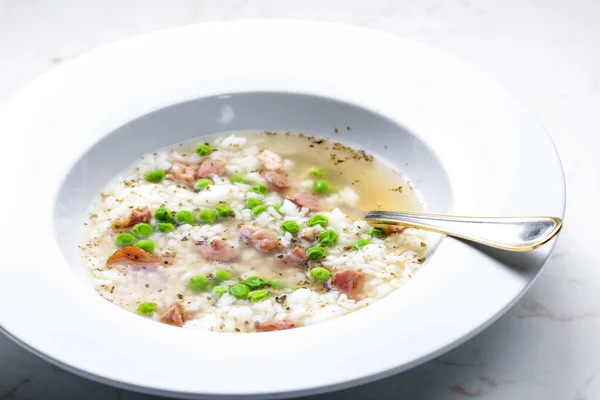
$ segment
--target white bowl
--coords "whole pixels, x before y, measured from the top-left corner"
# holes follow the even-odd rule
[[[549,257],[553,242],[531,253],[516,255],[480,249],[450,238],[444,239],[417,276],[402,288],[373,305],[332,321],[292,330],[259,334],[208,333],[175,328],[137,317],[100,298],[89,285],[79,261],[78,236],[83,215],[92,197],[116,174],[144,152],[200,135],[238,129],[282,129],[311,132],[366,149],[406,172],[422,192],[432,211],[487,216],[536,215],[564,216],[565,186],[559,159],[547,134],[531,114],[496,84],[460,62],[431,48],[386,34],[345,26],[299,21],[244,21],[183,27],[139,36],[89,53],[46,74],[18,93],[0,109],[0,131],[14,140],[0,205],[4,211],[3,254],[0,282],[0,324],[4,332],[20,344],[60,366],[99,381],[139,391],[191,398],[229,396],[264,398],[314,393],[358,384],[410,368],[456,346],[495,320],[525,292]]]

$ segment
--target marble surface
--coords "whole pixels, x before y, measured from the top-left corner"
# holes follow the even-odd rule
[[[92,48],[143,32],[184,24],[249,17],[314,19],[341,22],[383,30],[424,42],[449,52],[476,66],[499,81],[523,101],[540,120],[554,140],[562,159],[567,179],[568,197],[566,224],[554,253],[538,280],[524,299],[483,333],[452,351],[406,373],[367,385],[311,399],[512,399],[587,400],[600,398],[600,257],[595,250],[594,228],[600,224],[600,163],[596,154],[600,145],[600,2],[595,0],[362,0],[306,0],[302,1],[252,0],[195,1],[191,0],[105,0],[96,2],[72,0],[0,0],[0,101],[38,75]],[[0,399],[149,399],[153,397],[111,388],[65,372],[23,350],[6,338],[0,336]]]

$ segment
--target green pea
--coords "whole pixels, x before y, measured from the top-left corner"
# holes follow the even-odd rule
[[[327,217],[324,216],[319,214],[314,214],[316,215],[311,216],[307,222],[307,226],[311,227],[315,225],[319,225],[323,227],[324,228],[328,225],[328,221]]]
[[[250,209],[252,209],[251,210],[260,205],[261,205],[261,201],[255,198],[248,198],[246,201],[245,208]]]
[[[258,290],[250,292],[248,295],[249,300],[253,303],[258,302],[265,300],[269,298],[269,294],[268,291],[263,289],[264,290]]]
[[[247,181],[245,176],[241,174],[232,174],[229,179],[233,183],[246,183]]]
[[[296,222],[291,220],[286,220],[288,221],[284,221],[281,225],[281,230],[284,232],[288,232],[292,234],[292,235],[296,235],[300,230],[299,226]]]
[[[243,284],[236,284],[229,288],[229,293],[237,299],[245,299],[247,298],[250,291],[249,287]]]
[[[372,241],[364,239],[360,239],[355,242],[354,247],[357,249],[361,249],[365,246],[372,243],[370,242]]]
[[[160,208],[155,211],[154,216],[157,221],[162,222],[171,222],[174,218],[172,213],[166,209],[164,208]]]
[[[258,217],[259,216],[264,212],[266,211],[266,207],[262,205],[261,205],[254,207],[251,212],[254,217]]]
[[[326,171],[324,168],[318,167],[313,167],[309,169],[309,174],[311,177],[318,178],[322,178],[326,175]]]
[[[140,315],[148,316],[152,315],[155,311],[156,307],[156,304],[152,302],[144,302],[139,305],[136,310],[136,313]]]
[[[261,184],[257,184],[253,186],[252,186],[250,190],[255,193],[265,195],[268,193],[268,189],[265,185]]]
[[[187,210],[180,210],[182,211],[178,211],[175,215],[175,219],[178,223],[183,224],[192,224],[196,221],[192,212]]]
[[[333,230],[326,230],[322,232],[321,232],[319,236],[317,241],[321,244],[325,246],[333,246],[337,243],[338,237],[337,233]]]
[[[329,190],[329,185],[326,181],[322,180],[318,180],[314,182],[313,183],[313,192],[317,194],[324,194],[328,192]]]
[[[205,144],[201,144],[197,147],[196,152],[196,154],[203,157],[210,155],[213,151],[213,150],[209,145]]]
[[[198,220],[203,223],[210,224],[210,223],[214,223],[216,219],[216,214],[215,210],[209,209],[203,209],[198,212]]]
[[[384,229],[380,227],[374,227],[370,229],[369,234],[372,237],[384,238],[386,235],[386,233]]]
[[[309,259],[314,260],[319,260],[325,257],[326,255],[326,250],[321,246],[313,246],[309,248],[308,247],[306,255]]]
[[[212,293],[218,296],[221,296],[229,291],[229,287],[224,285],[218,285],[220,286],[216,286],[212,289]]]
[[[271,279],[264,282],[268,285],[276,289],[280,289],[282,288],[282,284],[280,280],[275,279]]]
[[[275,210],[275,211],[281,215],[285,214],[281,211],[281,204],[276,204],[272,206]]]
[[[165,177],[165,172],[162,170],[155,170],[149,172],[145,174],[145,178],[147,182],[154,183],[160,183]]]
[[[329,279],[331,275],[329,271],[327,269],[320,267],[315,267],[317,268],[312,268],[309,273],[310,277],[315,280],[320,281],[325,281]]]
[[[194,188],[199,191],[201,191],[208,187],[209,185],[213,185],[214,183],[211,179],[205,178],[201,178],[203,179],[199,179],[194,185]]]
[[[215,271],[214,275],[213,273],[215,279],[220,282],[230,280],[231,278],[230,274],[227,271],[223,270],[220,269],[220,270]]]
[[[208,279],[204,276],[194,276],[189,278],[187,282],[187,286],[190,290],[198,292],[203,291],[207,289],[210,283]]]
[[[118,247],[122,247],[133,244],[135,241],[135,237],[132,235],[128,233],[119,233],[115,238],[115,243]]]
[[[149,236],[153,233],[153,229],[152,226],[146,223],[138,223],[132,227],[132,232],[136,237],[143,238]]]
[[[215,207],[215,210],[218,217],[223,218],[229,217],[233,214],[233,210],[226,204],[220,204]]]
[[[140,248],[148,253],[153,253],[155,249],[155,244],[152,240],[143,239],[138,241],[134,244],[134,245]]]
[[[264,283],[265,283],[263,279],[257,276],[250,276],[242,281],[242,283],[252,289],[257,289],[264,285]]]
[[[168,233],[173,231],[174,229],[174,225],[171,223],[158,223],[156,229],[159,232],[164,233]]]

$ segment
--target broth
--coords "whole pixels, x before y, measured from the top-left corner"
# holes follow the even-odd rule
[[[343,314],[383,296],[409,278],[411,271],[424,261],[427,245],[424,238],[416,234],[396,234],[391,231],[376,237],[367,223],[359,219],[365,210],[421,211],[423,206],[417,193],[403,175],[364,152],[336,143],[301,134],[237,132],[226,138],[196,140],[175,145],[144,156],[108,185],[91,208],[90,217],[86,222],[87,237],[82,247],[84,264],[90,269],[100,296],[133,312],[144,304],[153,304],[166,314],[169,304],[185,308],[187,326],[220,331],[252,331],[262,323],[270,323],[285,317],[298,325],[313,323],[333,316]],[[169,232],[157,232],[159,221],[151,217],[161,207],[177,220],[180,211],[191,212],[192,220],[173,224]],[[146,210],[145,223],[152,224],[154,231],[144,236],[137,235],[135,226],[121,223],[115,230],[115,221],[129,221],[140,207]],[[235,296],[233,286],[245,286],[267,297],[255,303]],[[130,254],[135,246],[142,247],[143,241],[151,241],[153,248],[138,256],[150,261],[158,260],[153,266],[142,263]],[[339,285],[345,273],[361,279],[360,290]],[[311,192],[316,179],[327,180],[330,190],[317,196]],[[289,187],[278,187],[266,178],[270,171],[279,174]],[[298,193],[317,200],[318,212],[302,202]],[[309,170],[314,167],[324,168],[326,175],[321,178],[310,177]],[[197,174],[209,163],[212,170],[186,182],[190,170]],[[147,172],[160,171],[164,178],[155,182],[148,181]],[[124,234],[140,236],[129,243],[120,243],[118,238]],[[217,217],[214,210],[225,204],[232,212]],[[323,226],[310,224],[316,213],[326,218]],[[253,318],[230,317],[231,313],[253,311]],[[204,140],[211,151],[198,157],[197,150]],[[217,270],[226,271],[230,278],[221,282],[215,278]],[[199,213],[211,209],[212,220],[203,220]],[[247,280],[259,276],[262,283],[252,286]],[[318,268],[327,276],[318,279],[312,273]],[[209,180],[206,187],[194,187],[202,179]],[[112,264],[109,259],[125,254],[121,261]],[[295,224],[294,231],[286,231],[284,223]],[[217,285],[225,288],[223,293],[212,292]],[[209,323],[214,316],[219,316],[221,323]],[[232,182],[237,173],[245,182]],[[154,313],[152,317],[163,322],[161,314]],[[260,206],[247,206],[253,198]],[[260,313],[270,306],[269,317]],[[274,160],[265,160],[264,155],[269,152]],[[324,230],[335,239],[324,239]],[[313,250],[323,252],[316,258]],[[296,307],[306,301],[305,309]],[[278,167],[268,166],[273,161]]]

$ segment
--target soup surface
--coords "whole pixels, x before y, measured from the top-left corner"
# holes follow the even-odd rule
[[[359,219],[362,210],[373,209],[419,211],[424,207],[416,192],[401,174],[365,153],[339,144],[305,135],[263,132],[224,135],[206,142],[202,139],[180,144],[145,155],[110,183],[91,206],[84,226],[83,263],[90,270],[96,290],[105,299],[142,316],[172,325],[209,331],[248,332],[287,329],[329,320],[361,308],[385,296],[408,280],[424,261],[431,242],[426,232],[400,227],[374,227]]]

